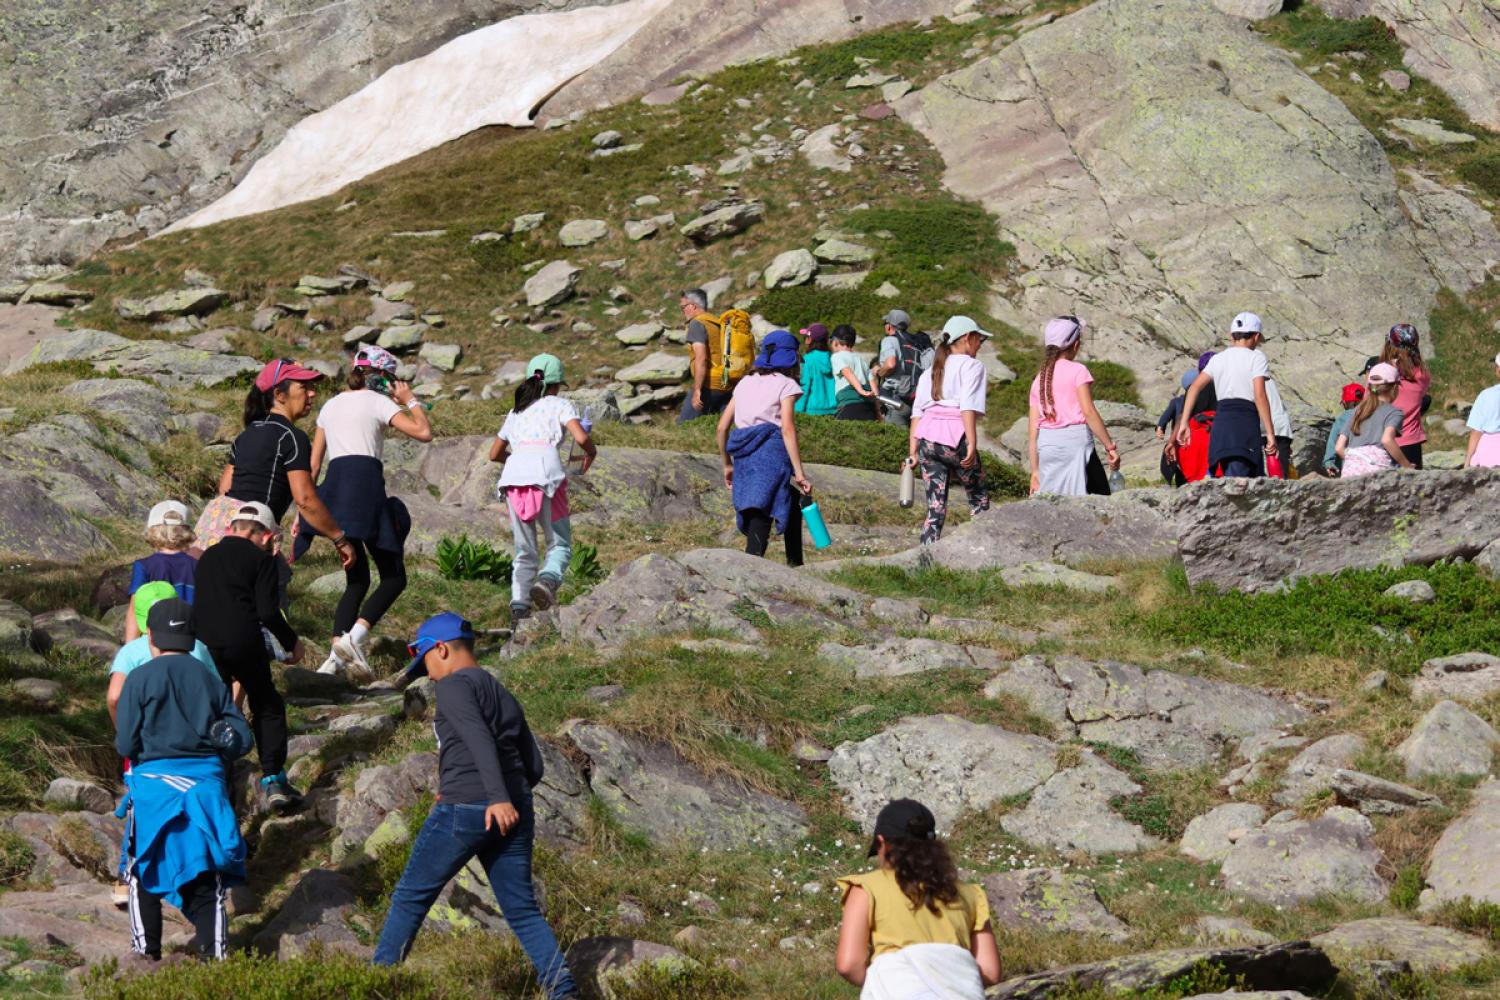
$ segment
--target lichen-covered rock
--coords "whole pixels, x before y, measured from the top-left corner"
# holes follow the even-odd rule
[[[1469,703],[1481,701],[1500,690],[1500,657],[1480,652],[1471,652],[1425,661],[1411,688],[1412,699],[1416,701],[1443,699]]]
[[[704,213],[680,227],[680,234],[697,244],[706,245],[739,233],[764,220],[764,206],[758,202],[732,202]]]
[[[1228,979],[1252,991],[1292,990],[1320,995],[1335,979],[1339,971],[1320,949],[1304,940],[1254,948],[1200,948],[1140,953],[1093,963],[1056,968],[1005,981],[987,995],[1004,1000],[1045,1000],[1070,988],[1082,992],[1095,988],[1106,995],[1149,991],[1187,977],[1204,964],[1219,968]],[[1232,994],[1236,998],[1264,995],[1249,992]]]
[[[1056,932],[1067,932],[1101,936],[1113,940],[1124,940],[1131,934],[1128,926],[1108,911],[1099,899],[1093,882],[1086,877],[1054,869],[1024,869],[987,875],[982,882],[996,927],[1031,927]]]
[[[1296,482],[1276,479],[1232,479],[1200,483],[1176,493],[1174,522],[1180,541],[1178,547],[1190,582],[1195,586],[1206,583],[1227,590],[1262,591],[1305,576],[1333,575],[1343,570],[1430,564],[1442,559],[1474,556],[1500,535],[1500,525],[1491,514],[1500,502],[1500,474],[1492,469],[1471,469],[1432,476],[1398,473],[1387,476],[1346,479],[1305,478]],[[1244,519],[1257,525],[1255,532],[1226,533],[1214,529],[1227,518]]]
[[[1421,909],[1426,910],[1467,897],[1476,901],[1500,905],[1500,856],[1493,848],[1500,840],[1500,781],[1490,779],[1479,785],[1463,814],[1442,833],[1429,858],[1426,877],[1429,888],[1421,894]]]
[[[1384,859],[1373,838],[1374,829],[1369,820],[1358,812],[1342,807],[1332,807],[1314,820],[1271,821],[1241,837],[1225,858],[1215,882],[1229,892],[1274,905],[1293,905],[1325,894],[1371,904],[1384,899],[1390,886],[1380,872]]]
[[[357,934],[350,922],[358,918],[356,910],[358,899],[357,885],[348,875],[325,869],[311,869],[302,876],[277,913],[251,941],[254,950],[282,961],[305,955],[314,944],[323,949],[348,953],[367,959],[373,952],[373,946],[361,943],[361,934]],[[363,926],[362,930],[366,936],[371,928]]]
[[[1366,354],[1367,316],[1424,313],[1439,289],[1397,199],[1394,173],[1380,144],[1340,102],[1303,73],[1288,56],[1201,0],[1107,0],[1027,32],[997,54],[941,78],[896,103],[897,111],[936,145],[946,164],[944,187],[984,204],[1028,271],[1014,302],[992,306],[1021,328],[1038,329],[1048,317],[1087,307],[1095,354],[1133,366],[1150,395],[1165,399],[1181,374],[1182,360],[1220,341],[1247,288],[1254,288],[1255,307],[1273,319],[1271,357],[1283,396],[1323,406],[1328,386],[1342,379],[1340,358]]]
[[[1265,820],[1265,811],[1261,806],[1247,803],[1231,803],[1221,805],[1190,821],[1184,831],[1179,847],[1183,854],[1201,861],[1222,862],[1241,838],[1250,831],[1259,827]]]
[[[211,312],[229,302],[228,294],[218,289],[210,288],[194,288],[163,293],[147,299],[119,299],[115,301],[115,310],[122,319],[141,321],[156,321],[184,316],[200,316]]]
[[[1414,809],[1439,807],[1443,804],[1436,796],[1402,784],[1352,770],[1336,769],[1332,777],[1332,787],[1341,805],[1352,805],[1365,815],[1394,815]]]
[[[663,844],[685,841],[720,850],[783,844],[808,833],[807,817],[799,806],[747,788],[728,778],[698,771],[669,747],[622,734],[598,724],[576,720],[566,727],[565,734],[590,761],[589,785],[594,795],[604,802],[625,826],[642,832]]]
[[[1493,755],[1492,747],[1500,738],[1500,733],[1478,716],[1451,701],[1442,701],[1432,707],[1419,721],[1408,738],[1395,748],[1395,752],[1405,763],[1408,778],[1482,776],[1490,772]]]
[[[568,949],[566,957],[569,968],[585,995],[592,1000],[612,1000],[618,995],[614,986],[631,984],[644,966],[669,974],[680,974],[699,964],[676,949],[665,945],[625,937],[585,937],[577,941]]]
[[[582,268],[565,260],[549,262],[524,282],[524,290],[528,307],[535,309],[548,307],[565,301],[573,295],[582,274]]]
[[[873,646],[849,646],[831,642],[822,643],[817,652],[823,658],[850,667],[856,678],[891,677],[942,669],[976,669],[993,670],[1001,665],[1001,657],[994,651],[980,647],[959,645],[926,638],[892,638]]]
[[[1279,790],[1275,796],[1276,801],[1286,806],[1297,806],[1310,797],[1322,794],[1333,787],[1334,773],[1340,769],[1351,769],[1355,758],[1364,748],[1364,738],[1354,734],[1337,734],[1323,739],[1304,750],[1288,764]]]
[[[155,340],[130,340],[111,333],[88,329],[78,329],[51,336],[37,344],[30,353],[11,362],[5,371],[15,373],[39,364],[69,360],[89,362],[98,371],[147,378],[167,388],[211,388],[260,369],[261,364],[247,357],[193,349],[179,344]]]
[[[1447,928],[1431,926],[1403,918],[1370,918],[1339,925],[1311,940],[1342,966],[1373,960],[1396,959],[1408,962],[1416,973],[1448,972],[1489,958],[1494,950],[1482,939]]]

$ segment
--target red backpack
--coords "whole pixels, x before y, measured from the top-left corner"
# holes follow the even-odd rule
[[[1196,482],[1207,477],[1209,473],[1209,444],[1215,413],[1211,410],[1193,415],[1189,421],[1190,437],[1188,445],[1177,448],[1177,463],[1186,482]]]

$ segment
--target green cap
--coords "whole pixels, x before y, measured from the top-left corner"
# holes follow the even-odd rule
[[[177,598],[178,594],[174,585],[165,581],[153,581],[142,585],[134,593],[134,612],[139,630],[144,635],[147,631],[147,619],[150,608],[159,601],[171,598]]]
[[[545,386],[563,384],[564,380],[563,365],[559,358],[551,354],[544,353],[536,356],[527,364],[526,372],[528,377],[541,369]]]

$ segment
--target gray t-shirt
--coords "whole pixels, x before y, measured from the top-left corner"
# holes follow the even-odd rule
[[[1353,432],[1353,419],[1344,432],[1348,436],[1347,449],[1381,444],[1384,432],[1387,427],[1395,429],[1399,435],[1404,415],[1396,406],[1387,403],[1379,406],[1362,424],[1359,433]]]
[[[897,357],[900,349],[900,342],[897,336],[891,335],[883,338],[880,343],[878,364],[883,365],[889,360]]]
[[[689,344],[702,344],[707,346],[708,342],[708,336],[706,327],[703,323],[695,319],[689,322],[686,329],[686,342]]]

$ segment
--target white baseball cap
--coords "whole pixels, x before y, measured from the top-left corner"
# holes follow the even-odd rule
[[[971,333],[976,333],[986,339],[992,338],[992,334],[984,330],[970,317],[957,315],[950,318],[945,324],[942,331],[944,343],[953,343],[958,339]]]
[[[187,506],[175,500],[167,500],[158,503],[152,507],[148,515],[146,526],[148,529],[159,526],[172,525],[189,525],[189,514]]]
[[[1231,333],[1262,333],[1262,322],[1259,316],[1251,312],[1242,312],[1234,317],[1231,326]]]
[[[241,504],[236,508],[232,517],[231,521],[240,521],[244,520],[253,521],[266,530],[279,533],[280,527],[269,507],[263,503],[255,501],[249,501]]]

